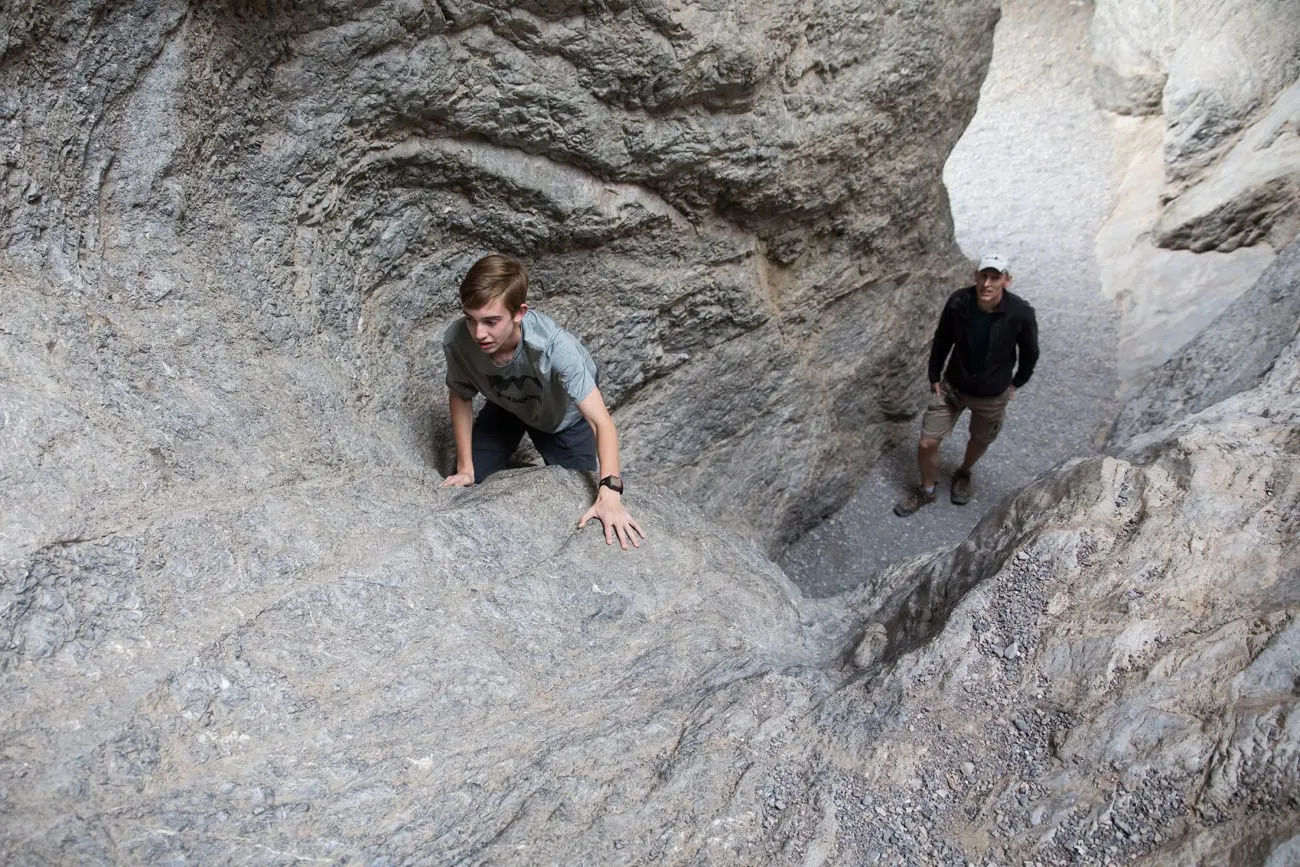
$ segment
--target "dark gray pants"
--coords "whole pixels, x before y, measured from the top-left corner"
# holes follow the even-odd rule
[[[523,434],[527,432],[547,465],[556,465],[571,469],[598,471],[599,466],[594,435],[590,425],[583,419],[563,430],[553,433],[544,432],[528,426],[512,413],[488,401],[476,418],[473,429],[472,452],[476,482],[481,482],[493,473],[504,468],[518,446]]]

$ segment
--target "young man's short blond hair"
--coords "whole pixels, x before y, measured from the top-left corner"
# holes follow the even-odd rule
[[[465,276],[459,289],[462,308],[466,310],[480,309],[500,297],[511,314],[516,313],[526,302],[528,280],[526,271],[522,264],[498,254],[491,254],[477,261]]]

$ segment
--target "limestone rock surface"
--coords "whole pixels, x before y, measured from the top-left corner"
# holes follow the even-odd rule
[[[5,712],[0,718],[0,859],[8,863],[298,863],[304,860],[381,863],[811,864],[986,861],[1184,865],[1285,863],[1300,834],[1300,669],[1300,343],[1290,343],[1260,386],[1134,442],[1124,455],[1077,460],[1049,473],[986,518],[963,545],[896,566],[856,592],[822,601],[804,599],[756,548],[654,486],[638,492],[637,508],[653,535],[642,549],[625,553],[573,523],[591,497],[590,479],[557,469],[522,470],[467,491],[440,490],[436,473],[340,471],[204,501],[168,497],[49,543],[6,550],[0,594]]]
[[[902,564],[843,603],[870,617],[855,656],[871,663],[860,680],[844,684],[801,721],[812,749],[774,771],[791,789],[807,791],[806,808],[779,823],[787,835],[827,854],[813,863],[1002,863],[1289,864],[1300,840],[1300,728],[1296,724],[1300,620],[1300,343],[1292,342],[1261,386],[1139,440],[1123,456],[1080,459],[1047,474],[991,515],[955,550]]]
[[[168,453],[138,446],[155,497],[146,504],[97,479],[106,503],[76,534],[15,548],[0,562],[0,688],[7,699],[0,720],[0,859],[7,863],[299,863],[304,860],[381,863],[811,864],[986,861],[1184,865],[1285,863],[1300,834],[1300,669],[1300,343],[1291,342],[1258,387],[1136,441],[1124,455],[1077,460],[1049,473],[986,518],[962,546],[899,565],[850,595],[804,600],[757,548],[655,486],[640,489],[635,506],[653,535],[642,549],[624,553],[574,522],[591,497],[591,481],[559,469],[522,470],[467,491],[440,490],[436,473],[396,468],[264,480],[260,490],[181,497],[164,481]],[[47,442],[32,462],[115,446],[112,427],[94,441]],[[7,420],[6,455],[15,453],[15,428],[80,410],[70,401]],[[100,412],[128,417],[137,401],[125,392]]]
[[[1152,431],[1258,384],[1300,329],[1300,240],[1281,252],[1252,288],[1236,299],[1217,318],[1174,357],[1159,368],[1147,383],[1123,404],[1108,436],[1112,444],[1122,445],[1132,437]]]
[[[1163,149],[1172,180],[1186,179],[1205,166],[1255,120],[1300,74],[1300,5],[1293,0],[1267,0],[1251,3],[1216,0],[1097,0],[1093,22],[1094,63],[1094,95],[1102,109],[1130,115],[1163,114],[1169,128]]]
[[[647,0],[610,4],[345,0],[328,4],[111,0],[7,3],[0,19],[0,143],[6,255],[15,280],[51,275],[70,312],[119,320],[182,320],[198,342],[230,344],[233,364],[250,355],[314,363],[345,386],[338,394],[391,447],[413,459],[450,465],[439,336],[458,311],[454,289],[471,262],[492,249],[519,257],[531,267],[534,303],[580,334],[602,365],[601,385],[621,424],[629,476],[666,483],[735,525],[753,527],[774,550],[848,496],[849,482],[914,411],[928,311],[968,266],[953,243],[941,166],[975,107],[998,11],[994,0],[691,4]]]
[[[256,499],[194,504],[100,538],[59,540],[4,565],[4,761],[0,765],[0,859],[7,863],[290,863],[296,859],[376,863],[628,863],[654,856],[680,861],[740,846],[743,836],[708,831],[743,779],[745,755],[778,735],[792,710],[781,671],[810,663],[790,586],[752,545],[736,543],[660,494],[642,491],[637,504],[656,534],[645,550],[628,554],[605,545],[597,529],[574,530],[592,487],[574,472],[536,468],[461,493],[437,489],[437,478],[350,475],[281,487]]]
[[[1122,314],[1120,374],[1127,386],[1140,387],[1154,370],[1169,360],[1258,278],[1277,252],[1292,242],[1300,228],[1300,6],[1296,0],[1245,3],[1214,0],[1140,0],[1134,3],[1099,0],[1093,20],[1094,94],[1100,107],[1116,113],[1118,191],[1112,216],[1098,237],[1097,251],[1105,291],[1119,301]]]
[[[805,600],[764,556],[911,407],[895,404],[920,373],[915,356],[956,261],[937,168],[971,107],[995,13],[990,3],[701,6],[340,2],[306,4],[15,2],[0,9],[0,147],[3,153],[0,390],[0,863],[736,864],[989,863],[1283,864],[1300,846],[1297,614],[1300,609],[1300,347],[1288,343],[1258,386],[1139,439],[1126,452],[1057,468],[989,516],[963,546],[899,565],[843,598]],[[651,539],[626,553],[574,525],[593,494],[589,479],[560,470],[524,470],[466,491],[441,490],[437,335],[455,313],[450,287],[487,242],[534,262],[539,305],[574,323],[602,359],[634,472],[629,502]],[[754,520],[761,545],[730,531],[730,521]]]
[[[1096,236],[1096,256],[1102,279],[1102,291],[1115,299],[1120,315],[1117,368],[1122,394],[1132,394],[1162,365],[1172,358],[1259,279],[1276,254],[1266,242],[1230,252],[1171,250],[1156,246],[1151,232],[1160,218],[1160,201],[1165,182],[1159,147],[1164,125],[1159,118],[1116,118],[1115,123],[1118,182],[1111,213]]]

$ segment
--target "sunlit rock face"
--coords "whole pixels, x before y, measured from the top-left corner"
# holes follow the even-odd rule
[[[1255,284],[1233,302],[1211,324],[1152,374],[1146,384],[1124,402],[1110,430],[1110,442],[1118,446],[1128,442],[1131,437],[1158,429],[1189,414],[1204,409],[1234,394],[1254,387],[1265,377],[1300,328],[1300,239],[1281,252]]]
[[[7,250],[14,280],[43,274],[69,313],[142,323],[228,354],[232,377],[251,360],[316,367],[343,387],[328,398],[349,408],[401,460],[448,464],[439,335],[456,312],[455,287],[472,261],[493,249],[521,258],[532,270],[532,302],[584,337],[602,367],[601,385],[621,424],[629,478],[662,481],[732,524],[749,526],[773,550],[849,495],[855,479],[915,409],[922,348],[935,302],[965,268],[953,241],[940,167],[974,109],[998,12],[993,1],[800,4],[368,2],[190,4],[174,1],[22,4],[4,12],[0,145],[5,152]],[[149,361],[170,364],[171,341],[159,339]]]
[[[1133,387],[1139,386],[1249,288],[1300,229],[1300,43],[1300,3],[1290,0],[1248,3],[1213,0],[1099,0],[1094,17],[1095,96],[1099,107],[1116,113],[1118,187],[1112,217],[1097,239],[1104,290],[1119,300],[1123,314],[1118,362],[1121,381]]]

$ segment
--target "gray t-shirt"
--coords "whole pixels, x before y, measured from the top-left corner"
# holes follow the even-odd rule
[[[490,355],[480,349],[470,334],[465,319],[459,319],[446,329],[443,338],[443,348],[447,364],[446,384],[452,392],[469,399],[480,393],[487,399],[521,419],[526,425],[547,433],[556,433],[583,419],[576,403],[586,398],[596,386],[596,366],[590,354],[576,337],[543,314],[528,309],[522,322],[522,337],[513,358],[503,366],[495,364]]]

